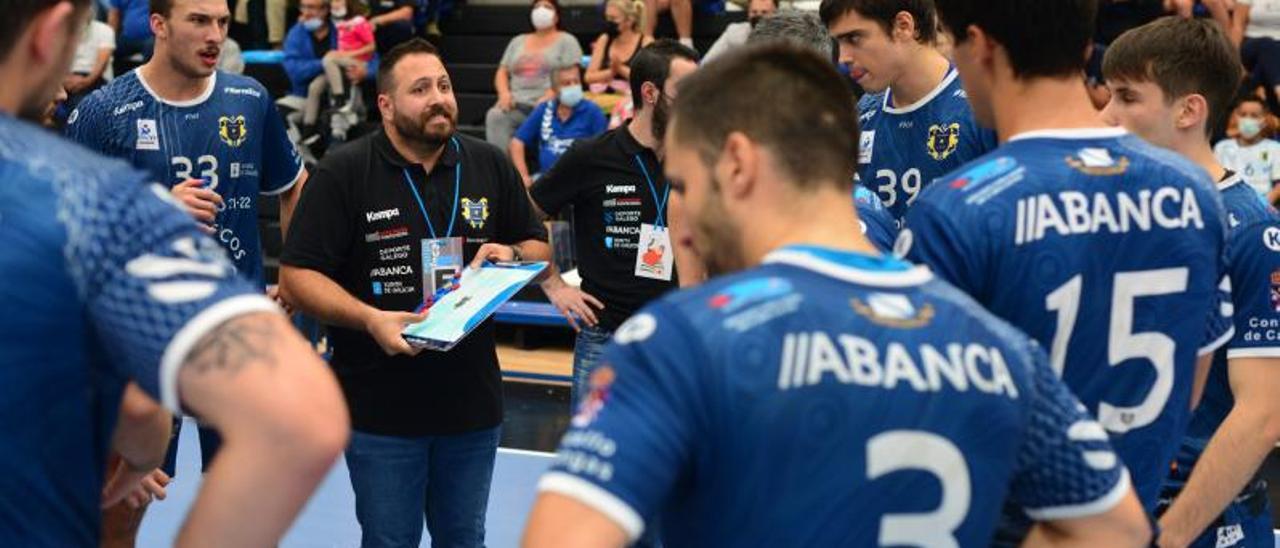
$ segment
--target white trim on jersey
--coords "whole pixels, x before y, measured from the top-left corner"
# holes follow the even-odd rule
[[[1235,336],[1235,327],[1231,326],[1220,338],[1200,348],[1197,354],[1197,357],[1202,357],[1213,353],[1228,343]]]
[[[1254,348],[1249,348],[1227,349],[1227,359],[1244,358],[1280,358],[1280,347],[1258,347]]]
[[[645,525],[643,518],[628,504],[606,490],[586,480],[567,473],[552,471],[542,476],[536,489],[540,492],[551,492],[572,498],[600,512],[623,529],[627,536],[628,544],[637,540],[644,531]]]
[[[138,81],[145,91],[157,102],[167,105],[181,108],[199,106],[208,100],[212,95],[217,86],[217,81],[218,71],[215,71],[208,79],[208,85],[204,92],[199,96],[193,99],[186,101],[170,101],[159,96],[148,83],[144,77],[141,68],[133,71]]]
[[[1058,129],[1047,129],[1024,132],[1013,136],[1006,141],[1011,142],[1021,140],[1046,138],[1053,139],[1098,139],[1122,137],[1129,134],[1124,128],[1117,127],[1113,128],[1109,127],[1105,128],[1100,127],[1096,128]]]
[[[1087,503],[1033,509],[1023,508],[1027,515],[1036,521],[1048,521],[1083,518],[1104,513],[1110,510],[1120,503],[1129,492],[1131,488],[1130,476],[1126,468],[1121,466],[1122,475],[1109,492],[1094,500]]]
[[[238,316],[259,312],[280,312],[279,308],[274,302],[262,295],[238,295],[213,304],[189,320],[175,335],[163,354],[160,366],[162,403],[174,413],[181,414],[181,405],[178,388],[178,376],[180,368],[193,348],[203,337],[229,320]]]
[[[889,114],[907,114],[916,111],[929,103],[943,92],[958,76],[958,72],[954,67],[950,67],[940,84],[939,84],[923,98],[912,104],[901,108],[895,108],[890,104],[892,93],[892,88],[885,94],[882,106],[882,112]]]
[[[1247,184],[1247,181],[1237,172],[1233,172],[1230,177],[1229,177],[1224,180],[1217,183],[1217,187],[1220,191],[1224,191],[1237,184]]]
[[[931,271],[921,266],[913,266],[906,270],[882,271],[872,271],[838,264],[827,261],[808,253],[783,249],[769,253],[764,259],[765,264],[788,264],[838,279],[866,285],[893,288],[917,286],[933,279]]]
[[[260,192],[260,195],[267,196],[278,196],[292,189],[301,179],[306,169],[305,163],[301,163],[298,171],[293,180],[289,183],[278,189],[271,191],[264,191]]]

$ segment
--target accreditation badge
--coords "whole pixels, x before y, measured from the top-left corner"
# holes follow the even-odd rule
[[[674,261],[674,257],[669,230],[665,227],[646,223],[641,225],[641,229],[635,267],[635,276],[665,281],[671,281]]]
[[[460,273],[463,266],[463,239],[459,237],[425,239],[421,241],[422,254],[423,294],[424,300],[432,297],[438,289],[451,285],[454,277]]]

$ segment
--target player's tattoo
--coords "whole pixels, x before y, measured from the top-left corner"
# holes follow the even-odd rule
[[[226,322],[208,334],[194,347],[189,355],[187,367],[198,373],[204,373],[220,370],[234,374],[249,364],[256,363],[273,367],[278,363],[271,349],[272,342],[279,338],[273,319],[262,315],[256,314],[233,319]]]

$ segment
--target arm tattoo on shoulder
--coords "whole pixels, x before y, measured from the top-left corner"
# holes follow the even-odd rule
[[[188,356],[186,367],[197,373],[206,373],[219,370],[234,374],[243,368],[253,363],[274,367],[278,362],[271,348],[273,341],[279,338],[274,319],[255,314],[230,320],[224,323],[209,333],[195,345]]]

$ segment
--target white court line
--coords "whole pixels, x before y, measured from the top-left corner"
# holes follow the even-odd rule
[[[498,447],[497,452],[525,456],[529,456],[547,458],[554,458],[556,454],[552,452],[536,451]]]

